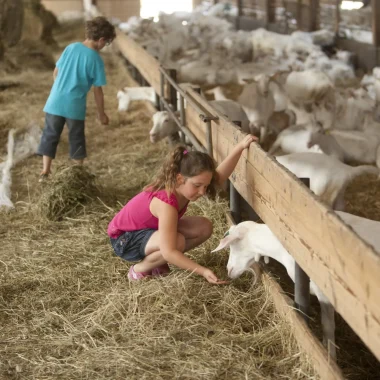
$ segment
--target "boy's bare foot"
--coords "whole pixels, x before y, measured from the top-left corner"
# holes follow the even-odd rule
[[[50,173],[46,173],[43,172],[40,174],[39,181],[37,182],[41,183],[46,182],[48,180]]]

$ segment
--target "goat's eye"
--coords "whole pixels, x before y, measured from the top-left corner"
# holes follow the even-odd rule
[[[223,237],[225,237],[229,235],[229,231],[227,231],[224,235]]]

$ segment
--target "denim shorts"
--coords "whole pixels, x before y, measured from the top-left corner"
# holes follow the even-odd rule
[[[67,124],[69,135],[70,158],[78,160],[86,158],[85,126],[85,120],[78,120],[70,119],[60,116],[46,113],[45,120],[45,125],[37,152],[38,155],[42,155],[50,157],[54,159],[56,155],[57,147],[65,124]]]
[[[152,229],[145,229],[141,230],[133,231],[129,232],[125,232],[117,238],[110,238],[111,244],[117,256],[118,256],[127,261],[134,262],[139,262],[145,258],[145,249],[148,242],[150,238],[156,230]]]

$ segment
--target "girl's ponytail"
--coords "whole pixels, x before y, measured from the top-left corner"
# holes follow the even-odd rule
[[[158,174],[151,184],[147,185],[143,190],[156,191],[165,189],[168,194],[172,194],[177,184],[177,175],[181,174],[185,177],[189,178],[200,174],[205,171],[211,172],[213,175],[212,181],[208,187],[207,192],[209,196],[214,197],[216,193],[216,187],[217,179],[216,166],[214,161],[208,154],[197,151],[187,151],[186,147],[182,146],[177,146],[169,155],[167,158]]]
[[[174,190],[177,180],[177,176],[181,171],[181,162],[184,156],[184,152],[187,152],[184,146],[177,146],[172,152],[169,156],[162,169],[165,176],[165,182],[164,187],[167,192],[170,193]]]

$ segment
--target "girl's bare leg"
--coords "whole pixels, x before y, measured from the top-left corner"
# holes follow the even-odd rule
[[[188,251],[200,245],[207,240],[211,235],[213,231],[213,227],[211,221],[205,217],[193,216],[187,216],[182,218],[181,218],[178,224],[178,232],[182,234],[185,237],[186,243],[184,252]]]
[[[207,218],[195,216],[182,217],[178,224],[177,243],[177,249],[182,252],[188,251],[200,245],[210,237],[212,233],[212,223]],[[168,262],[163,257],[160,251],[159,244],[159,231],[156,231],[151,237],[148,242],[145,249],[146,257],[139,263],[135,265],[134,270],[137,272],[147,272]]]
[[[167,262],[163,257],[160,251],[159,246],[159,231],[156,231],[150,238],[146,246],[145,251],[146,257],[140,262],[133,267],[136,272],[148,272],[157,267],[167,263]],[[183,252],[185,245],[185,239],[183,235],[177,233],[177,249]]]

